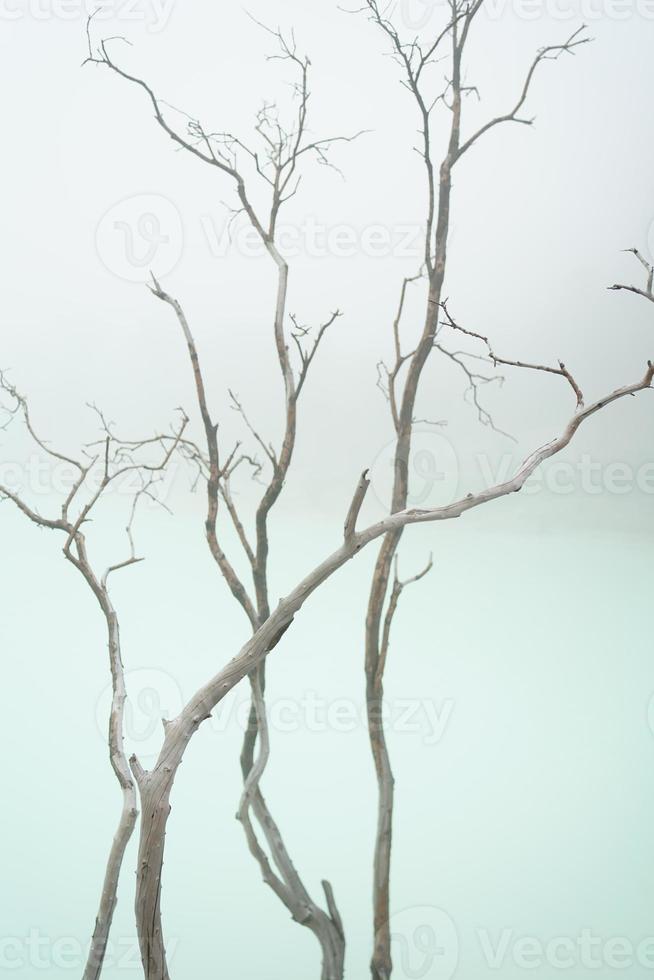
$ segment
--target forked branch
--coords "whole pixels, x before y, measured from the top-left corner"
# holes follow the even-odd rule
[[[487,359],[495,366],[502,365],[560,376],[565,379],[574,392],[578,408],[582,409],[584,405],[584,396],[579,384],[563,362],[560,360],[557,367],[503,358],[495,353],[487,337],[479,333],[460,326],[453,318],[448,310],[447,303],[443,301],[441,305],[445,318],[443,325],[459,333],[483,343],[487,351]],[[475,357],[475,355],[462,351],[461,356]]]
[[[126,445],[117,440],[102,414],[98,412],[103,427],[102,452],[87,457],[86,461],[77,460],[55,450],[36,431],[32,423],[27,399],[0,373],[0,389],[10,400],[5,409],[7,423],[21,416],[29,435],[41,451],[52,461],[70,463],[77,474],[61,507],[61,517],[45,518],[21,498],[21,493],[0,485],[0,499],[10,500],[36,526],[62,532],[65,536],[64,555],[80,572],[101,607],[106,626],[112,687],[112,699],[108,728],[109,759],[122,793],[122,809],[105,870],[97,917],[82,980],[100,980],[117,899],[119,881],[125,853],[137,821],[137,794],[124,748],[124,714],[127,695],[121,651],[119,621],[108,590],[108,578],[114,573],[138,563],[134,539],[134,525],[138,504],[144,497],[161,504],[152,492],[158,474],[163,473],[183,435],[187,420],[183,414],[179,429],[173,436],[159,436]],[[126,472],[140,476],[141,486],[133,496],[126,531],[129,547],[128,556],[112,565],[100,576],[92,566],[83,529],[106,491]],[[162,458],[154,462],[138,461],[136,457],[143,446],[161,448]],[[90,475],[97,466],[98,487],[84,502],[78,503]],[[79,507],[75,515],[70,514],[75,504]]]
[[[402,594],[407,587],[420,581],[427,576],[433,567],[433,555],[431,555],[424,569],[408,579],[402,581],[399,576],[399,560],[396,555],[394,571],[394,579],[383,627],[378,674],[379,680],[383,679],[388,656],[392,626]]]
[[[509,111],[490,120],[479,129],[461,145],[455,155],[454,160],[458,160],[483,136],[496,127],[505,123],[514,123],[531,126],[534,122],[534,118],[524,118],[519,115],[527,100],[535,76],[540,66],[547,61],[555,61],[567,54],[574,55],[579,47],[588,43],[592,40],[586,33],[586,27],[584,25],[578,29],[562,44],[546,46],[540,49],[529,68],[521,93],[514,107]]]
[[[634,255],[646,271],[646,286],[642,288],[631,285],[615,284],[609,288],[616,291],[628,291],[644,298],[651,302],[654,302],[654,266],[645,259],[638,249],[634,248],[626,250]]]

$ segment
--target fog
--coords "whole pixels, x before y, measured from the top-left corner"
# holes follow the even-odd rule
[[[444,936],[445,955],[419,974],[397,947],[397,978],[516,977],[528,966],[519,939],[536,941],[535,975],[614,976],[646,977],[652,968],[653,843],[651,581],[654,479],[652,398],[648,392],[598,413],[519,498],[505,499],[449,524],[411,529],[401,547],[401,568],[413,575],[433,552],[434,572],[408,593],[396,624],[387,683],[390,736],[398,793],[393,902],[394,932],[409,939],[425,923]],[[211,404],[225,450],[248,435],[228,396],[233,388],[263,438],[278,442],[283,426],[283,391],[272,338],[276,270],[248,233],[229,179],[176,148],[155,123],[147,97],[100,66],[87,64],[86,12],[83,0],[5,2],[0,11],[5,144],[2,189],[2,370],[29,399],[35,426],[52,445],[72,454],[98,437],[97,404],[130,440],[166,430],[184,407],[194,436],[201,434],[187,354],[174,314],[145,288],[151,270],[184,305],[203,359]],[[291,73],[269,55],[275,43],[251,18],[289,30],[312,59],[311,131],[318,138],[366,133],[331,150],[332,167],[305,165],[301,187],[280,218],[281,242],[290,264],[289,309],[303,325],[319,325],[338,309],[302,395],[296,460],[271,528],[272,596],[282,596],[337,545],[357,476],[368,466],[374,482],[361,519],[378,520],[388,507],[394,427],[378,381],[377,364],[392,357],[392,327],[402,282],[419,268],[425,197],[416,112],[383,38],[365,18],[321,0],[204,4],[197,0],[115,0],[94,21],[96,36],[122,35],[111,50],[126,69],[147,79],[179,126],[190,113],[208,128],[250,139],[261,100],[288,105]],[[654,352],[651,303],[607,286],[645,281],[630,247],[654,262],[654,145],[650,135],[654,5],[643,0],[578,4],[494,0],[477,21],[466,68],[465,134],[513,105],[538,47],[563,41],[585,21],[594,43],[540,69],[524,112],[535,124],[499,126],[465,158],[456,172],[447,292],[451,312],[507,358],[569,365],[590,400],[640,377]],[[38,531],[7,501],[0,508],[4,560],[0,566],[5,794],[1,840],[0,973],[20,978],[80,976],[120,801],[105,749],[109,679],[103,618],[53,532]],[[374,545],[313,597],[269,663],[272,757],[264,788],[297,866],[316,895],[323,877],[333,882],[348,936],[347,976],[368,975],[374,786],[364,723],[363,627]],[[169,830],[162,905],[175,979],[304,980],[318,974],[317,947],[263,885],[234,816],[241,790],[238,758],[247,690],[241,685],[197,737],[180,772]],[[168,508],[143,507],[134,532],[144,562],[114,578],[130,697],[127,743],[148,765],[160,746],[159,714],[172,714],[241,647],[249,627],[212,565],[203,536],[204,499],[187,468],[177,464],[161,490]],[[418,406],[419,424],[411,494],[414,503],[444,503],[505,476],[533,449],[560,433],[576,406],[563,380],[508,369],[481,393],[500,433],[480,423],[460,372],[440,358],[427,369]],[[43,467],[20,426],[0,432],[0,482],[14,482],[43,514],[57,513],[68,477],[59,467]],[[139,973],[132,913],[135,850],[129,849],[106,980]],[[129,493],[114,494],[88,533],[93,559],[101,568],[124,556]],[[406,31],[428,31],[445,16],[443,4],[401,0],[394,15]],[[425,285],[413,286],[404,319],[407,350],[420,329]],[[248,514],[260,488],[244,478],[234,489]],[[445,140],[448,112],[440,108],[438,138]],[[437,95],[446,65],[433,70]]]

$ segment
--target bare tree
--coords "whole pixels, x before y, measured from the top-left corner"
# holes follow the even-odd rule
[[[271,59],[290,66],[294,73],[292,88],[295,103],[291,123],[286,123],[278,106],[267,100],[257,114],[253,145],[230,132],[207,130],[197,118],[185,115],[185,128],[181,132],[166,120],[164,104],[145,81],[125,72],[114,60],[105,41],[93,48],[90,18],[88,63],[105,67],[147,93],[158,125],[181,147],[235,184],[239,204],[232,212],[232,220],[243,214],[260,238],[278,273],[273,320],[274,341],[284,389],[285,419],[281,448],[276,450],[251,423],[237,395],[230,391],[232,407],[239,413],[255,450],[242,451],[240,442],[222,461],[216,424],[209,409],[200,356],[188,321],[179,301],[165,292],[153,274],[151,292],[174,311],[189,352],[204,439],[202,448],[185,443],[182,449],[207,486],[206,535],[209,549],[229,589],[247,617],[254,632],[270,617],[269,576],[269,518],[287,480],[296,445],[298,403],[316,353],[327,331],[342,314],[336,309],[314,331],[302,325],[296,315],[288,313],[289,266],[277,243],[278,220],[284,205],[298,193],[304,161],[312,158],[324,166],[333,167],[329,152],[337,143],[354,141],[359,134],[315,139],[309,135],[310,59],[299,54],[294,34],[287,38],[281,31],[263,28],[273,39],[277,48]],[[270,752],[265,700],[265,664],[261,664],[250,676],[252,695],[250,718],[240,757],[244,789],[237,815],[244,829],[248,847],[259,867],[264,881],[284,904],[295,921],[313,931],[321,947],[323,980],[342,980],[346,939],[330,881],[323,880],[326,910],[313,900],[295,867],[281,833],[260,788]],[[265,487],[253,519],[254,533],[249,534],[231,491],[232,479],[246,466]],[[221,544],[218,522],[220,503],[225,507],[250,568],[252,587],[243,581]],[[250,183],[261,183],[269,201],[264,215],[253,205]],[[258,835],[262,834],[273,858],[272,866]],[[262,463],[255,455],[263,451]]]
[[[257,668],[277,646],[308,599],[321,585],[372,542],[390,533],[396,533],[411,525],[432,523],[456,519],[473,509],[518,492],[543,463],[567,447],[585,421],[615,402],[651,389],[654,378],[654,364],[648,361],[647,370],[641,379],[611,392],[574,413],[560,436],[535,450],[526,458],[512,478],[465,497],[443,507],[404,509],[358,531],[357,519],[368,485],[367,475],[361,478],[350,508],[341,545],[300,581],[276,607],[234,658],[194,694],[177,717],[166,725],[165,737],[159,756],[151,771],[145,771],[134,757],[131,762],[140,793],[142,811],[137,879],[136,917],[146,980],[167,980],[168,976],[160,908],[161,880],[166,830],[170,809],[170,799],[177,772],[190,742],[202,724],[235,686]]]
[[[237,446],[222,459],[217,425],[210,411],[198,351],[182,306],[152,277],[153,295],[172,309],[182,331],[191,361],[204,441],[201,447],[186,437],[186,416],[177,430],[141,442],[119,441],[102,416],[104,452],[92,461],[103,469],[100,487],[71,519],[69,512],[86,479],[85,463],[72,462],[80,474],[58,518],[44,519],[9,487],[0,489],[34,524],[64,533],[66,556],[83,574],[107,616],[117,716],[112,713],[111,753],[125,797],[124,814],[108,868],[91,963],[85,980],[99,975],[124,848],[135,819],[134,780],[141,806],[135,913],[145,980],[170,980],[161,912],[162,871],[171,798],[178,769],[196,732],[231,690],[247,676],[252,688],[252,721],[242,752],[244,787],[239,813],[250,848],[267,882],[296,918],[315,932],[323,952],[323,978],[342,975],[343,929],[330,886],[325,887],[327,912],[313,902],[295,871],[259,787],[269,753],[264,696],[264,665],[312,594],[370,544],[382,542],[369,603],[366,642],[366,667],[370,733],[380,789],[374,900],[375,934],[372,973],[379,980],[392,974],[388,925],[393,786],[379,706],[394,617],[405,586],[427,574],[431,563],[412,579],[402,581],[397,568],[397,551],[405,527],[458,519],[472,510],[517,493],[542,464],[568,447],[586,420],[618,401],[652,388],[654,365],[650,360],[642,377],[587,403],[577,380],[564,364],[544,365],[498,356],[486,336],[457,322],[442,295],[446,267],[452,173],[457,161],[488,132],[504,122],[527,123],[520,115],[536,70],[542,63],[574,52],[587,39],[579,30],[564,44],[544,49],[535,57],[516,105],[466,138],[461,135],[462,103],[469,90],[463,83],[463,56],[469,33],[483,0],[460,6],[453,0],[446,26],[428,45],[402,41],[392,24],[371,0],[363,8],[388,39],[421,116],[428,202],[424,266],[428,294],[424,328],[416,350],[405,355],[400,333],[409,280],[404,284],[394,330],[396,364],[380,373],[389,400],[397,439],[395,481],[390,512],[384,519],[359,528],[370,480],[363,472],[345,514],[342,538],[336,549],[308,573],[272,609],[268,593],[268,517],[283,488],[295,447],[297,401],[321,338],[337,314],[326,320],[311,343],[296,320],[291,336],[299,350],[299,367],[292,364],[287,326],[288,266],[277,248],[275,233],[280,207],[297,189],[299,157],[311,153],[322,159],[334,140],[304,143],[308,62],[276,31],[282,59],[299,69],[298,112],[294,126],[285,130],[270,107],[265,107],[256,128],[267,149],[262,153],[229,134],[207,132],[196,119],[188,119],[187,130],[179,133],[165,118],[161,103],[146,82],[117,66],[103,41],[95,51],[90,43],[89,60],[108,69],[147,94],[159,126],[177,145],[233,181],[242,211],[257,230],[279,272],[273,331],[285,390],[285,435],[277,453],[249,422],[237,396],[232,400],[265,457],[270,475],[255,516],[255,537],[252,542],[229,489],[236,468],[260,465]],[[107,574],[99,580],[89,565],[82,528],[103,491],[127,469],[143,473],[143,494],[148,492],[148,474],[161,471],[175,452],[181,452],[207,481],[206,539],[216,564],[247,617],[253,634],[230,661],[195,692],[176,718],[166,721],[160,753],[149,772],[134,755],[125,766],[121,714],[124,695],[116,619],[107,594]],[[560,435],[532,451],[512,477],[440,507],[408,507],[408,476],[417,391],[424,367],[434,349],[462,373],[482,422],[493,424],[477,395],[488,376],[472,365],[479,361],[561,376],[575,396],[574,410]],[[217,516],[221,501],[251,567],[253,596],[221,547]],[[421,86],[443,45],[449,48],[452,76],[441,95],[431,101]],[[271,187],[270,210],[263,221],[252,205],[240,159],[248,159],[257,176]],[[432,154],[431,114],[441,103],[451,115],[447,151],[438,167]],[[10,413],[23,413],[33,436],[26,403],[9,385]],[[157,464],[138,463],[137,453],[155,446],[163,454]],[[262,848],[255,821],[273,856],[274,869]],[[115,571],[137,561],[132,546],[129,557],[108,571]],[[401,392],[398,386],[406,366],[406,377]],[[464,346],[452,350],[454,336]]]
[[[276,647],[310,596],[328,579],[372,542],[389,534],[396,534],[408,526],[457,519],[469,511],[520,491],[526,482],[545,461],[558,454],[569,445],[585,421],[617,401],[651,389],[654,378],[654,364],[650,361],[642,379],[611,392],[586,406],[578,407],[559,437],[538,448],[527,457],[512,478],[460,499],[444,507],[403,509],[361,530],[357,530],[358,519],[369,484],[366,473],[361,477],[348,511],[341,545],[299,582],[275,608],[233,659],[196,691],[177,717],[166,723],[162,748],[152,770],[146,771],[134,755],[129,761],[137,785],[141,803],[141,816],[137,873],[136,920],[145,978],[149,980],[165,980],[169,977],[161,917],[161,880],[171,794],[179,767],[192,738],[216,707],[239,682],[253,673]],[[63,531],[67,541],[74,530],[74,544],[85,547],[77,521],[42,518],[9,488],[0,488],[1,495],[13,501],[23,513],[40,526]],[[110,867],[110,900],[118,868],[114,860]],[[69,549],[74,564],[81,560]],[[132,557],[115,569],[132,562]]]
[[[125,852],[137,822],[137,794],[124,746],[124,714],[127,695],[121,649],[119,619],[111,598],[108,582],[111,575],[142,561],[136,554],[133,530],[137,509],[143,498],[157,503],[156,486],[182,441],[188,420],[183,413],[178,428],[170,433],[127,444],[117,438],[101,411],[93,407],[101,423],[103,436],[100,442],[86,446],[78,460],[57,451],[39,435],[33,425],[26,398],[17,391],[4,374],[0,372],[0,394],[6,396],[1,406],[5,417],[1,428],[5,429],[14,421],[22,420],[33,443],[52,465],[63,464],[73,467],[76,475],[56,517],[44,517],[15,489],[0,485],[0,500],[10,500],[37,527],[63,533],[63,555],[81,574],[100,606],[106,625],[112,689],[112,697],[108,730],[108,743],[110,763],[122,792],[122,810],[107,862],[96,921],[83,980],[96,980],[101,975],[116,902],[119,880]],[[86,528],[102,499],[129,476],[136,477],[140,487],[129,494],[131,501],[126,532],[129,547],[126,557],[100,574],[95,570],[87,545]],[[152,462],[152,450],[158,451],[159,461]]]
[[[446,357],[463,372],[481,423],[493,425],[492,418],[479,401],[479,387],[492,379],[471,369],[464,353],[448,351],[438,340],[447,265],[453,173],[460,160],[486,135],[506,122],[531,126],[532,120],[521,114],[540,65],[574,53],[589,40],[583,26],[562,43],[542,48],[533,58],[516,101],[505,113],[493,118],[468,135],[463,132],[464,107],[467,96],[481,97],[476,87],[466,84],[466,51],[475,18],[483,7],[483,0],[449,0],[445,10],[445,22],[429,37],[403,39],[387,11],[374,0],[368,0],[356,13],[364,13],[385,38],[401,74],[401,81],[414,103],[419,121],[420,144],[417,148],[424,165],[426,201],[423,268],[418,276],[403,281],[397,315],[393,324],[394,361],[391,366],[379,365],[379,385],[389,401],[395,434],[394,480],[390,504],[392,514],[406,508],[409,495],[409,467],[417,399],[424,368],[435,353]],[[388,980],[392,972],[390,926],[390,883],[394,796],[394,782],[383,722],[384,673],[387,659],[391,627],[399,598],[398,579],[391,588],[393,563],[404,531],[400,526],[383,541],[373,573],[365,626],[365,664],[368,728],[379,793],[373,879],[374,948],[371,965],[372,980]],[[405,353],[401,335],[408,286],[425,278],[427,285],[422,334],[414,349]],[[444,150],[439,147],[443,140],[434,116],[439,112],[447,117]],[[444,87],[439,87],[443,64],[447,65]]]

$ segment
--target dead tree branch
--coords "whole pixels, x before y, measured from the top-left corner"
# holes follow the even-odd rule
[[[433,567],[433,555],[431,554],[427,564],[423,570],[412,577],[404,581],[399,578],[398,564],[399,560],[396,555],[393,585],[385,617],[382,638],[380,661],[378,667],[379,680],[383,679],[390,646],[390,638],[393,623],[402,594],[407,587],[420,581],[427,576]]]
[[[0,391],[10,398],[9,416],[13,419],[22,417],[29,435],[38,448],[51,460],[71,464],[78,473],[61,507],[61,516],[54,518],[43,517],[10,488],[0,485],[0,499],[10,500],[36,526],[62,532],[66,536],[63,551],[67,560],[80,572],[99,604],[105,620],[108,640],[109,662],[112,681],[112,697],[108,733],[109,759],[122,793],[122,809],[106,865],[98,913],[82,980],[100,980],[116,903],[120,876],[126,849],[135,828],[138,814],[136,790],[124,748],[124,718],[127,695],[121,649],[119,620],[108,589],[108,578],[114,573],[142,561],[136,554],[133,530],[138,504],[145,496],[156,502],[151,492],[157,474],[165,470],[183,434],[187,420],[183,414],[179,429],[160,460],[150,463],[136,460],[135,451],[145,446],[162,445],[163,436],[127,447],[117,441],[106,426],[102,452],[82,462],[56,451],[37,434],[31,420],[27,399],[0,372]],[[106,491],[128,472],[141,475],[141,487],[133,496],[126,531],[129,547],[128,557],[112,565],[101,576],[96,572],[89,557],[84,527]],[[96,467],[100,470],[97,490],[85,501],[79,503],[76,516],[70,513],[79,500],[89,476]]]
[[[546,373],[563,377],[572,389],[579,409],[584,407],[584,396],[579,384],[563,362],[559,361],[558,367],[544,365],[503,358],[495,354],[488,338],[480,334],[462,327],[452,318],[447,307],[447,303],[443,302],[441,306],[446,318],[443,324],[455,331],[480,341],[484,344],[487,350],[487,359],[495,366],[501,365],[514,367],[527,370]],[[474,356],[462,351],[462,356]]]
[[[380,364],[378,384],[389,400],[396,436],[395,475],[390,509],[394,514],[406,508],[409,489],[409,468],[418,394],[423,371],[434,350],[438,350],[461,370],[468,380],[468,392],[481,422],[496,429],[490,413],[481,405],[479,388],[498,380],[470,369],[459,353],[438,345],[439,315],[447,265],[453,170],[456,164],[486,133],[505,122],[532,122],[520,116],[537,70],[546,61],[574,54],[588,39],[583,28],[575,32],[565,43],[542,48],[533,60],[516,103],[510,111],[489,121],[466,140],[462,138],[463,105],[467,96],[480,94],[475,87],[464,83],[464,62],[472,26],[484,0],[452,0],[447,4],[444,25],[427,40],[414,37],[404,40],[386,8],[382,10],[376,0],[367,0],[360,9],[389,41],[392,56],[400,70],[401,82],[412,98],[419,119],[421,143],[417,150],[424,163],[426,199],[424,261],[428,284],[423,330],[412,354],[404,355],[398,334],[407,289],[404,283],[394,330],[395,364],[391,370]],[[390,928],[390,872],[393,807],[393,775],[378,705],[383,695],[382,655],[384,610],[389,594],[393,564],[404,528],[399,525],[383,540],[373,575],[366,619],[365,663],[370,741],[379,790],[378,823],[374,863],[374,947],[371,966],[372,980],[389,980],[392,971]],[[444,150],[438,155],[433,117],[436,108],[444,108],[450,115]],[[448,58],[448,74],[444,88],[435,92],[428,67],[443,55]],[[401,391],[397,389],[401,370],[405,380]]]
[[[233,181],[239,202],[239,207],[259,236],[278,273],[273,329],[276,352],[284,388],[285,429],[279,450],[265,441],[252,424],[236,394],[229,394],[250,435],[263,451],[270,470],[254,516],[254,534],[250,537],[233,499],[230,481],[241,460],[250,460],[257,478],[262,480],[263,470],[250,455],[233,452],[225,464],[220,461],[217,425],[210,414],[196,343],[180,303],[166,292],[153,275],[151,289],[154,295],[173,309],[188,347],[207,449],[200,451],[185,442],[180,448],[197,468],[198,476],[207,479],[208,512],[206,522],[207,540],[213,556],[232,593],[246,613],[253,632],[271,615],[268,584],[270,515],[281,494],[293,459],[297,432],[297,405],[310,369],[326,333],[341,314],[336,310],[316,331],[315,336],[293,316],[289,338],[286,330],[289,268],[277,245],[276,235],[281,208],[299,191],[302,162],[309,157],[326,166],[334,167],[329,151],[338,143],[349,143],[361,134],[314,139],[308,135],[307,122],[310,93],[310,59],[299,54],[294,37],[287,38],[281,31],[264,28],[276,41],[277,51],[270,58],[289,64],[295,71],[293,120],[286,125],[276,104],[266,102],[258,112],[254,129],[258,143],[255,147],[233,133],[208,131],[197,118],[186,115],[186,131],[179,131],[169,122],[164,103],[147,82],[121,68],[110,53],[108,40],[93,47],[90,22],[88,63],[103,66],[145,93],[154,111],[156,124],[180,147]],[[279,831],[269,835],[272,819],[259,788],[267,759],[267,752],[254,764],[261,714],[255,702],[264,698],[265,678],[263,666],[256,677],[261,692],[253,691],[250,723],[244,740],[241,762],[247,790],[241,806],[251,806],[279,868],[293,867]],[[327,915],[311,902],[311,916],[303,923],[314,930],[322,946],[324,980],[342,977],[344,942],[341,927],[329,909]],[[219,500],[223,501],[252,571],[252,592],[248,590],[218,540]],[[288,876],[285,887],[274,889],[292,913],[297,904],[311,901],[297,874]],[[246,164],[254,168],[254,176],[264,182],[268,195],[267,211],[259,213],[252,203]],[[146,971],[166,970],[164,948],[148,942],[141,950]],[[250,850],[257,859],[265,882],[271,884],[270,871],[261,857],[261,848],[252,844],[253,823],[241,812]],[[299,366],[296,371],[289,352],[290,339],[299,353]]]
[[[373,541],[401,531],[408,526],[454,520],[472,510],[520,491],[527,481],[546,460],[558,454],[569,445],[584,422],[615,402],[652,388],[654,365],[650,361],[641,380],[618,389],[575,413],[560,436],[531,453],[511,478],[442,507],[420,509],[412,508],[399,511],[355,534],[308,574],[280,603],[233,659],[195,694],[177,717],[167,727],[161,753],[152,771],[144,775],[142,791],[149,805],[143,807],[137,888],[137,905],[140,925],[146,929],[145,943],[150,953],[149,962],[157,965],[158,974],[151,967],[146,973],[149,980],[168,975],[162,968],[165,959],[159,897],[164,845],[170,798],[176,774],[189,743],[201,725],[232,688],[261,665],[312,594],[339,569]]]
[[[591,38],[586,33],[585,25],[578,29],[562,44],[546,46],[539,51],[533,61],[527,73],[526,79],[520,96],[514,107],[507,113],[494,118],[486,123],[461,145],[456,154],[455,160],[459,159],[483,136],[491,130],[498,126],[508,122],[530,126],[534,123],[534,118],[521,118],[519,114],[526,102],[536,73],[540,65],[547,61],[555,61],[567,54],[574,55],[579,47],[590,42]]]
[[[208,458],[207,497],[207,514],[205,524],[205,531],[210,551],[235,599],[239,602],[252,626],[256,625],[257,619],[254,604],[236,571],[220,544],[218,537],[218,514],[221,483],[233,459],[233,455],[228,458],[227,463],[221,466],[218,438],[218,425],[213,421],[208,405],[204,381],[194,337],[180,303],[163,290],[153,275],[153,284],[150,288],[152,293],[160,300],[170,306],[174,311],[185,339],[192,367],[197,399],[206,439]]]
[[[370,485],[367,469],[362,475],[356,489],[345,523],[344,530],[344,538],[346,542],[351,541],[356,533],[356,528],[359,515]]]
[[[608,288],[615,291],[628,291],[644,298],[651,302],[654,302],[654,265],[650,264],[636,248],[626,250],[631,254],[633,254],[644,268],[647,276],[645,288],[641,288],[631,285],[615,284]]]
[[[389,920],[390,872],[393,806],[392,773],[381,720],[376,717],[392,625],[404,584],[391,578],[403,532],[408,526],[456,519],[471,510],[519,491],[541,464],[566,448],[586,420],[616,401],[652,388],[654,368],[650,361],[644,377],[587,406],[577,383],[563,363],[557,368],[496,358],[486,338],[449,324],[460,333],[485,341],[490,362],[560,375],[573,390],[578,407],[561,435],[529,455],[512,478],[441,508],[408,508],[408,477],[418,393],[425,366],[436,348],[465,372],[476,396],[477,385],[492,380],[466,366],[465,355],[437,344],[448,255],[453,167],[485,134],[504,122],[532,123],[521,115],[539,65],[574,52],[589,40],[581,28],[563,44],[541,49],[532,63],[517,102],[509,112],[490,120],[465,141],[461,135],[464,100],[477,89],[465,83],[464,61],[470,30],[484,0],[450,0],[445,26],[427,41],[403,39],[378,0],[366,0],[362,9],[386,38],[418,114],[426,195],[424,265],[428,289],[422,330],[414,350],[406,355],[399,335],[407,284],[403,288],[394,333],[396,364],[380,376],[389,399],[396,436],[395,476],[389,516],[362,530],[357,529],[366,488],[364,476],[350,506],[340,547],[313,570],[271,611],[269,599],[269,516],[283,490],[295,449],[298,397],[322,336],[337,314],[320,329],[313,346],[305,344],[305,329],[292,319],[295,331],[287,334],[289,268],[276,239],[280,210],[299,191],[302,160],[308,156],[329,167],[332,145],[355,137],[310,138],[307,130],[310,60],[298,54],[294,38],[267,29],[278,45],[273,58],[293,67],[295,77],[293,121],[285,125],[276,104],[265,103],[257,115],[252,144],[231,132],[212,131],[190,115],[181,129],[170,123],[170,108],[146,81],[122,68],[110,53],[117,39],[106,39],[94,46],[89,19],[87,62],[105,68],[146,96],[158,126],[176,145],[232,182],[238,205],[260,237],[278,273],[272,333],[284,389],[284,435],[277,450],[267,445],[266,481],[254,518],[254,534],[250,535],[231,495],[229,482],[241,462],[254,459],[235,448],[222,463],[218,443],[218,429],[209,410],[197,348],[181,305],[153,279],[152,293],[173,310],[188,347],[206,444],[202,449],[185,437],[185,416],[178,432],[136,444],[117,443],[109,424],[96,455],[77,462],[55,454],[40,440],[39,449],[76,466],[76,479],[61,509],[61,516],[43,518],[12,489],[0,492],[38,526],[64,533],[66,558],[82,573],[102,606],[111,574],[136,562],[130,519],[128,524],[129,556],[98,579],[88,559],[84,531],[92,511],[120,473],[142,472],[142,496],[149,495],[149,474],[166,465],[177,450],[190,460],[208,484],[207,541],[219,568],[248,617],[253,635],[233,659],[201,688],[165,730],[162,751],[152,771],[146,772],[135,758],[125,770],[123,747],[116,763],[132,790],[137,781],[143,807],[137,877],[137,923],[146,980],[169,980],[161,916],[161,880],[170,797],[180,763],[194,734],[232,687],[247,676],[251,679],[253,720],[244,743],[242,758],[244,789],[239,814],[264,877],[305,925],[320,918],[324,980],[342,976],[343,928],[330,885],[324,883],[327,913],[311,904],[261,794],[260,785],[270,750],[265,711],[264,664],[312,593],[371,542],[381,541],[371,587],[366,624],[366,678],[370,738],[379,788],[378,827],[375,852],[373,980],[389,980],[391,970]],[[223,500],[252,571],[251,595],[218,544],[218,509]],[[444,53],[450,62],[444,88],[434,92],[428,71]],[[437,108],[450,114],[444,149],[439,153],[432,121]],[[133,453],[157,445],[165,457],[162,464],[137,463]],[[259,212],[250,194],[252,180],[267,191],[267,207]],[[87,478],[96,467],[101,472],[100,489],[84,497]],[[271,865],[254,828],[253,815],[274,857]],[[647,291],[618,285],[651,299],[652,279],[648,271]],[[299,370],[288,352],[291,338],[300,354]],[[9,409],[10,415],[24,410],[20,398]],[[254,427],[249,433],[263,447]],[[122,670],[116,630],[115,649]],[[25,424],[33,432],[25,406]]]

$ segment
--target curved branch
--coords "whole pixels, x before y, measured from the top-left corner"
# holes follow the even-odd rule
[[[166,449],[162,437],[137,443],[127,449],[121,445],[111,456],[111,448],[117,442],[99,412],[106,433],[102,462],[102,473],[98,488],[82,509],[76,521],[69,520],[68,510],[94,464],[101,459],[95,456],[86,467],[51,449],[36,433],[30,419],[27,401],[0,375],[0,387],[15,397],[26,420],[28,432],[39,448],[52,457],[75,465],[79,473],[62,507],[62,518],[55,520],[43,518],[15,493],[0,486],[0,497],[10,500],[35,526],[62,531],[66,536],[63,552],[66,558],[82,575],[101,608],[107,630],[109,661],[112,683],[112,698],[108,728],[108,743],[110,763],[121,790],[122,808],[105,869],[97,916],[82,980],[100,980],[117,899],[119,881],[126,849],[134,831],[138,815],[136,790],[124,746],[124,715],[127,696],[121,650],[119,621],[106,584],[110,575],[139,561],[134,551],[133,526],[138,501],[145,495],[149,496],[155,473],[167,465],[186,425],[185,417],[170,449]],[[143,485],[134,498],[126,530],[131,553],[127,559],[111,566],[101,578],[97,576],[89,559],[85,538],[81,528],[108,487],[120,474],[140,469],[144,471]],[[158,464],[131,464],[111,471],[111,465],[124,453],[151,444],[161,445],[164,450],[163,460]]]
[[[278,606],[231,662],[196,693],[173,723],[171,741],[177,743],[193,733],[204,719],[202,713],[211,711],[242,678],[264,660],[279,638],[280,630],[285,630],[312,593],[337,570],[373,541],[391,532],[415,525],[453,520],[474,509],[520,491],[528,479],[548,459],[558,454],[569,445],[584,422],[613,403],[652,388],[654,377],[654,364],[648,362],[647,371],[641,380],[616,390],[589,405],[572,417],[560,436],[531,453],[510,479],[441,507],[429,508],[412,508],[397,512],[357,533],[309,574]],[[165,759],[167,750],[165,746],[161,759]]]
[[[559,361],[558,367],[544,365],[503,358],[495,354],[488,337],[460,326],[452,317],[445,302],[440,305],[447,318],[444,324],[454,330],[471,338],[481,341],[486,347],[488,354],[488,358],[495,366],[499,365],[510,366],[522,369],[562,376],[568,383],[574,392],[579,410],[584,407],[584,396],[579,384],[563,362]]]
[[[401,596],[405,588],[420,581],[427,576],[433,567],[433,555],[430,555],[429,561],[423,570],[407,580],[401,581],[398,574],[398,560],[396,556],[393,586],[384,622],[380,655],[377,673],[379,680],[383,679],[390,645],[391,629]]]
[[[521,118],[517,115],[523,107],[529,94],[533,80],[538,68],[546,60],[557,60],[565,54],[575,54],[577,48],[590,42],[591,38],[587,36],[583,36],[586,29],[585,25],[574,32],[566,42],[558,45],[552,45],[542,48],[537,54],[528,71],[521,95],[512,110],[489,121],[463,143],[454,156],[453,163],[459,159],[486,133],[497,126],[507,122],[512,122],[525,125],[532,125],[534,120]]]
[[[649,263],[635,247],[626,251],[636,257],[646,271],[647,279],[645,288],[636,287],[632,285],[615,284],[608,288],[615,291],[623,290],[631,292],[644,298],[651,302],[654,302],[654,265]]]
[[[180,325],[187,345],[194,378],[197,399],[205,433],[209,460],[209,470],[207,482],[207,515],[205,525],[206,535],[210,550],[232,594],[242,607],[252,626],[257,622],[256,612],[252,601],[241,579],[219,543],[217,526],[220,488],[225,470],[220,464],[218,441],[218,427],[213,421],[208,406],[204,381],[196,345],[188,322],[180,303],[163,290],[156,278],[152,275],[153,285],[149,287],[154,296],[172,308]]]

